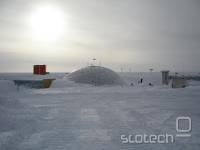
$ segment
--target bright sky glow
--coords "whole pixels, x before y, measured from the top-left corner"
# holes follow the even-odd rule
[[[178,72],[199,72],[200,64],[199,58],[200,54],[200,18],[200,1],[196,0],[174,0],[173,1],[141,0],[85,0],[7,0],[0,0],[0,72],[20,72],[31,71],[33,64],[47,64],[50,72],[56,71],[60,72],[65,71],[70,71],[84,66],[94,58],[104,66],[120,72],[121,68],[125,71],[148,71],[152,67],[154,71],[167,70]]]
[[[31,24],[32,30],[34,37],[40,40],[44,40],[47,41],[51,40],[55,40],[61,36],[64,30],[64,17],[61,11],[53,7],[49,6],[44,6],[37,9],[32,13],[31,20]]]

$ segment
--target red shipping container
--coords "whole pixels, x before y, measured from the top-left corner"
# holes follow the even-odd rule
[[[33,69],[33,73],[39,75],[45,75],[46,73],[46,65],[34,65]]]

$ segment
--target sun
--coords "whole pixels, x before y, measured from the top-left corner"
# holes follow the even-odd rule
[[[64,16],[62,12],[58,9],[54,7],[50,6],[43,6],[38,8],[31,14],[30,21],[31,26],[34,37],[40,40],[54,40],[60,37],[64,31],[64,24],[65,26]]]

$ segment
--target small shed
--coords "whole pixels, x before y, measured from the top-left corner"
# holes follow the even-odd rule
[[[34,65],[33,68],[33,74],[40,75],[46,75],[47,74],[46,69],[46,65]]]
[[[187,82],[186,79],[182,78],[172,78],[172,88],[185,88],[187,86]]]

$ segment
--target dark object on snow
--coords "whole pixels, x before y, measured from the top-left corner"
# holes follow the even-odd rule
[[[141,78],[138,82],[138,84],[142,84],[143,82],[143,78]]]
[[[134,83],[131,83],[130,86],[134,86]]]
[[[149,83],[149,86],[155,86],[151,83]]]

